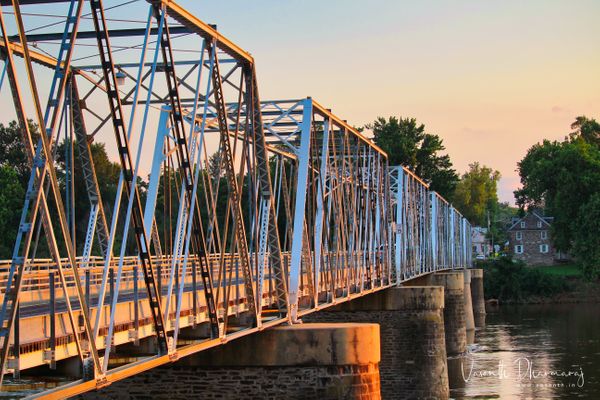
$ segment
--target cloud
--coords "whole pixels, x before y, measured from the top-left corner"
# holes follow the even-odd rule
[[[568,109],[563,107],[557,106],[553,106],[551,110],[553,112],[551,113],[560,114],[568,113],[571,111]]]

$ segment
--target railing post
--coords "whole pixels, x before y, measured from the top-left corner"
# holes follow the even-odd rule
[[[90,280],[91,278],[89,269],[85,269],[85,299],[88,315],[90,311],[91,296],[90,285],[91,284]]]
[[[115,291],[114,268],[113,270],[112,267],[109,271],[109,303],[112,304]]]
[[[139,339],[138,335],[139,331],[139,301],[138,278],[139,277],[138,270],[138,266],[134,264],[133,271],[133,284],[134,306],[134,320],[135,340],[135,344],[138,345],[139,343]]]
[[[14,379],[20,379],[20,304],[18,301],[16,305],[16,310],[14,326],[14,332],[13,353],[14,361],[13,375]]]
[[[197,290],[196,261],[192,259],[192,305],[193,321],[192,326],[195,327],[198,310],[197,309]]]
[[[158,297],[161,298],[162,298],[162,266],[159,264],[157,267],[157,279]]]
[[[55,284],[55,280],[54,273],[50,271],[49,276],[49,292],[50,324],[50,340],[49,338],[50,346],[50,369],[55,369],[56,367],[55,355],[56,349],[56,319]]]

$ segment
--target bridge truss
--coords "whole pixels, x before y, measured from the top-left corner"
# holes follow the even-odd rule
[[[172,1],[152,1],[136,15],[146,15],[133,29],[111,16],[131,7],[129,3],[105,6],[101,0],[80,1],[0,0],[0,89],[9,88],[31,172],[12,259],[0,265],[1,308],[0,313],[0,383],[6,372],[17,378],[22,371],[45,365],[52,370],[78,359],[80,375],[54,389],[34,394],[43,397],[64,397],[91,390],[234,339],[281,323],[297,323],[307,313],[399,284],[421,274],[470,266],[470,224],[450,205],[405,167],[389,167],[386,154],[367,138],[311,98],[261,102],[254,59],[234,43]],[[95,147],[100,141],[119,160],[120,176],[112,187],[98,169]],[[35,29],[33,14],[21,10],[32,3],[62,16],[60,32]],[[82,195],[90,205],[83,214],[74,206]]]

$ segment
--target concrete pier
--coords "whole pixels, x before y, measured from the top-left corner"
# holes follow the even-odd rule
[[[473,308],[471,290],[471,270],[465,268],[464,273],[464,297],[465,319],[465,323],[467,339],[467,344],[474,343],[475,329],[474,315]]]
[[[304,324],[278,327],[253,334],[180,360],[171,365],[156,368],[116,383],[99,391],[86,393],[81,399],[175,399],[189,400],[194,398],[211,399],[312,399],[316,400],[359,399],[381,399],[379,370],[380,354],[380,333],[378,324],[341,323],[337,324]]]
[[[375,322],[381,325],[381,358],[380,367],[382,399],[447,399],[449,395],[448,375],[444,331],[444,288],[427,286],[425,287],[408,287],[392,288],[379,292],[330,308],[303,317],[303,321],[340,321]]]
[[[465,305],[464,290],[465,285],[464,280],[464,274],[462,270],[455,272],[447,272],[432,274],[431,281],[433,285],[444,287],[444,301],[445,305],[444,310],[446,351],[449,356],[461,354],[466,351],[467,338],[466,333]]]
[[[484,278],[483,269],[471,269],[471,290],[473,307],[473,311],[475,327],[480,328],[485,326],[486,311],[485,310],[484,287],[483,280]]]

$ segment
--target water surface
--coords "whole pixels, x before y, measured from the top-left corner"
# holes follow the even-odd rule
[[[469,346],[469,351],[465,356],[452,359],[448,361],[451,392],[452,399],[600,399],[600,304],[553,304],[549,305],[504,306],[487,314],[486,327],[476,332],[475,343]]]

